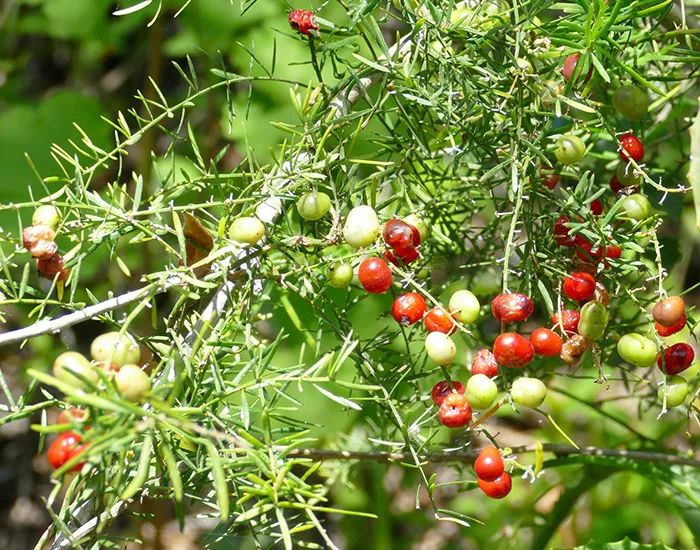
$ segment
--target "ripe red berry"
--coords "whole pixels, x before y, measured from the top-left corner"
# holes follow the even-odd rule
[[[662,337],[668,337],[680,331],[685,327],[687,320],[686,316],[684,313],[680,320],[674,325],[666,327],[655,321],[655,327],[658,334]]]
[[[601,201],[597,199],[596,199],[592,201],[591,201],[589,205],[590,210],[593,215],[596,216],[600,216],[603,212],[604,209]]]
[[[435,384],[431,391],[431,397],[434,403],[438,406],[440,406],[446,397],[452,393],[456,392],[463,395],[465,392],[465,385],[458,381],[448,382],[446,379]]]
[[[497,320],[508,323],[524,321],[534,312],[534,305],[529,296],[519,293],[503,293],[496,296],[493,300],[491,306],[492,313]]]
[[[395,265],[409,264],[416,260],[419,256],[418,248],[411,246],[403,249],[385,250],[384,255],[385,259]]]
[[[667,374],[674,375],[681,373],[691,365],[694,359],[694,350],[688,343],[677,343],[664,350],[662,354],[659,354],[657,361],[658,368]]]
[[[383,231],[383,236],[386,244],[395,250],[402,250],[414,247],[420,242],[420,235],[417,230],[402,220],[398,219],[391,219],[385,225]]]
[[[560,323],[559,313],[553,313],[551,316],[551,320],[553,324],[553,328],[559,328],[565,332],[570,333],[576,333],[578,330],[578,326],[580,319],[580,313],[576,310],[561,310],[561,327]]]
[[[465,426],[470,422],[472,414],[472,409],[467,399],[464,395],[454,392],[452,392],[443,399],[438,412],[438,416],[440,423],[447,427],[453,428],[457,428]]]
[[[500,334],[495,340],[493,350],[494,355],[499,365],[511,368],[522,368],[532,360],[534,356],[534,348],[530,341],[526,338],[519,334],[511,332]]]
[[[392,283],[392,275],[388,266],[384,260],[376,257],[368,257],[360,265],[358,272],[358,277],[359,281],[365,290],[370,293],[384,293],[389,289]]]
[[[479,488],[489,497],[495,499],[502,499],[510,493],[512,486],[512,481],[511,477],[507,472],[503,472],[496,480],[490,482],[482,479],[477,480]]]
[[[419,294],[415,292],[408,292],[397,297],[394,301],[392,307],[392,315],[397,322],[404,326],[414,324],[422,318],[426,310],[426,303],[424,298]]]
[[[578,234],[575,238],[576,254],[579,259],[587,263],[598,264],[605,254],[605,247],[595,246],[582,234]]]
[[[622,160],[626,161],[630,158],[639,163],[644,159],[644,147],[641,141],[637,137],[630,133],[622,135],[619,139],[620,143],[620,156]]]
[[[493,353],[489,350],[484,348],[477,352],[472,363],[471,370],[472,375],[483,374],[493,379],[498,373],[498,363]]]
[[[533,331],[530,336],[530,341],[536,354],[542,356],[553,356],[558,355],[561,351],[563,343],[561,337],[550,329],[540,327]]]
[[[580,57],[580,53],[569,54],[565,60],[562,66],[562,74],[567,81],[570,81],[574,74]],[[587,74],[584,79],[585,83],[589,81],[592,75],[593,70],[593,66],[590,66]],[[580,79],[582,75],[578,74],[578,79]]]
[[[555,222],[553,234],[554,234],[554,239],[557,244],[561,246],[570,247],[575,246],[575,238],[570,235],[570,229],[565,224],[569,222],[568,216],[562,214]]]
[[[499,451],[496,447],[490,446],[481,450],[473,465],[477,477],[483,481],[492,482],[499,478],[504,472],[505,463]]]
[[[303,10],[299,9],[297,10],[293,10],[289,13],[288,20],[291,27],[293,29],[304,35],[310,35],[310,30],[317,31],[319,26],[316,23],[314,13],[309,10]]]
[[[588,273],[584,272],[576,272],[569,275],[564,279],[562,287],[564,292],[568,298],[577,301],[585,301],[590,299],[594,295],[596,287],[596,282],[594,277]]]
[[[424,319],[424,323],[425,327],[428,332],[440,332],[450,335],[457,329],[451,314],[441,307],[435,307],[427,313]]]
[[[620,182],[615,174],[612,175],[610,182],[610,188],[612,192],[616,194],[623,189],[624,189],[625,186]]]
[[[560,178],[559,174],[548,173],[550,174],[542,174],[542,181],[543,185],[551,190],[554,190],[559,182]]]
[[[618,245],[612,244],[605,247],[605,257],[609,259],[620,259],[622,251]]]
[[[69,431],[61,434],[53,441],[48,450],[47,456],[49,464],[55,469],[59,468],[74,456],[83,450],[84,446],[80,445],[81,441],[81,436],[75,432]],[[83,464],[81,463],[72,468],[73,472],[81,469]]]

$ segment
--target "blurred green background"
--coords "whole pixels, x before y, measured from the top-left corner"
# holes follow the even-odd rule
[[[101,118],[114,119],[119,111],[142,108],[133,95],[153,93],[147,78],[151,76],[168,96],[183,95],[182,81],[170,61],[186,66],[189,60],[205,81],[211,68],[224,67],[243,73],[258,71],[248,51],[266,62],[277,52],[276,76],[306,83],[314,78],[306,43],[291,36],[287,22],[288,3],[278,0],[257,1],[243,14],[239,4],[223,0],[195,0],[176,18],[172,17],[184,2],[164,0],[162,15],[148,27],[155,10],[150,8],[127,17],[113,18],[114,2],[103,0],[5,0],[0,10],[0,203],[9,204],[48,194],[39,178],[57,173],[50,147],[80,139],[79,125],[98,146],[107,147],[112,133]],[[346,465],[323,466],[336,479],[331,495],[336,506],[377,513],[379,520],[334,516],[327,517],[329,532],[343,549],[533,548],[548,529],[556,531],[551,547],[572,547],[593,540],[608,542],[629,538],[681,548],[694,548],[693,535],[678,511],[677,504],[650,475],[602,472],[598,480],[594,471],[573,465],[549,470],[534,484],[517,479],[510,499],[486,502],[479,494],[452,484],[437,492],[440,504],[484,521],[465,528],[449,522],[436,522],[430,513],[415,507],[424,500],[418,474],[408,468],[365,463],[351,469]],[[624,425],[667,446],[681,450],[695,448],[700,429],[681,412],[671,412],[659,423],[657,408],[637,411],[635,401],[611,400],[602,409],[622,422],[603,418],[595,408],[566,396],[572,390],[580,400],[594,402],[601,387],[570,379],[551,392],[547,407],[562,429],[581,445],[605,445],[637,438]],[[296,123],[297,118],[285,84],[257,84],[252,95],[244,88],[233,90],[230,106],[225,91],[213,95],[192,115],[201,141],[211,155],[230,142],[227,162],[233,167],[242,157],[241,151],[254,150],[258,159],[266,159],[283,134],[272,122]],[[34,457],[37,438],[25,425],[4,427],[0,433],[2,460],[0,467],[0,548],[30,549],[49,520],[40,500],[49,490],[46,465]],[[320,393],[296,395],[304,404],[301,420],[310,422],[311,436],[340,433],[350,447],[362,448],[368,438],[355,421],[358,413],[346,412]],[[167,508],[146,502],[143,511],[164,519],[139,528],[146,548],[197,548],[210,539],[210,526],[193,521],[184,534],[178,532]],[[509,445],[529,444],[536,440],[565,443],[561,433],[535,412],[517,415],[507,406],[491,421],[490,429]],[[22,373],[30,366],[47,368],[56,352],[56,339],[47,336],[32,341],[22,352],[1,351],[0,361],[14,393],[27,385]],[[389,296],[365,300],[353,309],[349,318],[358,334],[375,334],[388,325]],[[274,360],[280,364],[295,364],[306,335],[288,314],[274,318],[269,329],[289,335]],[[101,255],[94,255],[82,274],[94,273],[89,286],[97,296],[123,283],[123,274],[112,266],[104,277]],[[97,323],[87,323],[62,336],[76,349],[85,349],[101,328]],[[432,466],[438,482],[472,480],[469,464]],[[7,233],[17,233],[16,213],[5,209],[0,212],[0,228]],[[302,321],[315,315],[302,300],[289,296],[289,307]],[[685,260],[673,275],[680,286],[696,279]],[[678,223],[670,242],[696,235],[689,248],[697,253],[697,235]],[[138,522],[124,519],[114,527],[117,533],[135,532]],[[567,508],[556,502],[566,487],[568,495],[583,495]],[[253,547],[249,539],[220,542],[219,548]],[[325,20],[344,13],[338,5],[327,5],[322,13]],[[147,271],[137,255],[126,260],[137,271]],[[466,350],[462,345],[459,356],[464,358],[456,373],[465,374]],[[137,169],[142,150],[135,149],[133,163]],[[227,110],[235,112],[234,124],[229,128]],[[435,377],[425,381],[424,400]],[[280,296],[277,289],[269,296],[273,304]],[[532,464],[533,456],[523,456],[521,463]],[[346,365],[348,380],[352,377],[352,365]],[[339,291],[332,299],[346,300]],[[108,182],[95,181],[95,190]],[[688,301],[697,305],[697,292]],[[336,345],[330,338],[322,348]]]

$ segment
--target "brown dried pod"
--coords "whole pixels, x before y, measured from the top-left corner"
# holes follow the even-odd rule
[[[48,225],[38,225],[27,227],[23,230],[23,246],[36,258],[43,259],[47,259],[52,256],[57,252],[57,246],[54,241],[55,233]]]
[[[580,361],[588,346],[587,340],[582,335],[574,334],[563,343],[560,358],[569,365],[575,365]]]
[[[58,280],[61,281],[66,279],[69,273],[69,269],[66,269],[62,258],[57,252],[52,256],[45,259],[37,259],[37,269],[40,275],[48,279],[53,280],[58,274]]]
[[[599,302],[606,306],[609,305],[610,297],[608,292],[605,286],[599,281],[597,280],[595,290],[595,296],[594,300]]]
[[[670,327],[680,322],[685,314],[685,304],[683,299],[678,296],[670,296],[656,303],[652,311],[652,314],[654,321],[665,327]]]

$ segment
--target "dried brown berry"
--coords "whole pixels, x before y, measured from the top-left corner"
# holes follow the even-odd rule
[[[38,225],[27,227],[23,230],[23,246],[36,258],[43,259],[47,259],[52,256],[57,252],[57,246],[54,241],[55,237],[55,233],[48,225]]]
[[[60,254],[56,253],[52,256],[45,259],[37,259],[37,269],[40,275],[48,279],[53,280],[57,275],[59,281],[65,280],[69,274],[69,270],[65,268],[64,262]]]
[[[560,358],[566,363],[570,365],[576,365],[581,359],[587,349],[588,343],[586,339],[582,336],[576,334],[573,335],[563,343]]]
[[[652,313],[655,322],[665,327],[669,327],[675,325],[682,319],[685,314],[685,304],[683,299],[678,296],[671,296],[658,302],[653,308]]]

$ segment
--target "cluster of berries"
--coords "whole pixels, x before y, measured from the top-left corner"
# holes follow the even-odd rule
[[[512,481],[511,477],[505,470],[505,463],[500,451],[495,447],[492,446],[482,449],[474,463],[473,467],[477,477],[477,483],[480,489],[488,496],[494,499],[502,499],[510,493],[512,486]]]
[[[56,234],[61,218],[56,208],[51,205],[42,205],[35,210],[32,219],[32,226],[26,227],[23,231],[23,245],[36,260],[37,270],[40,275],[52,281],[56,277],[59,282],[65,280],[70,272],[65,266],[63,258],[58,251],[58,247],[55,241]]]
[[[141,359],[140,347],[130,334],[113,331],[102,334],[93,340],[90,350],[92,361],[80,353],[72,351],[62,353],[54,361],[52,371],[55,378],[71,387],[85,391],[97,391],[101,382],[106,386],[111,383],[121,396],[132,402],[141,402],[151,389],[151,380],[147,373],[139,366]],[[82,441],[82,436],[74,431],[68,431],[59,435],[48,448],[48,459],[51,467],[58,468],[77,455],[84,453],[87,447]],[[78,408],[70,408],[59,415],[57,424],[83,424],[87,419],[88,411]],[[82,467],[82,463],[78,463],[71,469],[78,472]]]

